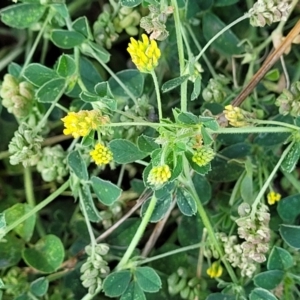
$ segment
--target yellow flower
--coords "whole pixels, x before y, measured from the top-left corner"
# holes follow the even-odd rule
[[[131,56],[131,58],[133,62],[140,71],[145,73],[149,73],[154,70],[154,68],[158,65],[158,61],[161,55],[160,49],[159,49],[155,40],[149,40],[148,36],[144,34],[142,34],[142,41],[138,41],[131,37],[130,39],[131,43],[128,44],[128,46],[127,50]]]
[[[226,118],[229,122],[229,124],[235,127],[241,127],[249,125],[246,119],[246,118],[251,115],[247,112],[238,107],[235,107],[231,105],[226,105],[225,108],[224,113]]]
[[[222,266],[218,263],[220,262],[213,262],[210,268],[207,269],[207,274],[212,278],[217,278],[221,276],[222,274],[223,270]]]
[[[96,130],[100,126],[109,122],[109,118],[106,116],[102,116],[99,111],[94,110],[86,111],[88,110],[83,110],[78,112],[69,112],[68,115],[61,119],[64,123],[65,128],[63,132],[66,135],[72,134],[74,138],[83,137],[89,134],[91,130]]]
[[[113,157],[113,155],[111,151],[105,146],[99,143],[95,146],[94,150],[91,151],[90,154],[92,158],[97,165],[105,165],[111,162]]]
[[[271,205],[276,204],[274,203],[280,201],[281,197],[281,195],[280,194],[273,191],[272,191],[270,192],[269,192],[267,196],[268,204]]]
[[[153,167],[149,173],[147,181],[152,185],[158,186],[163,184],[163,183],[167,182],[170,177],[171,177],[171,173],[170,169],[168,165],[163,165],[161,166]]]
[[[210,147],[204,146],[203,146],[197,150],[194,154],[192,158],[192,161],[196,163],[196,164],[200,166],[204,166],[208,164],[214,157],[215,155],[214,151]]]

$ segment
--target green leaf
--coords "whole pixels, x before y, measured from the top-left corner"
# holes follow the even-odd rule
[[[291,247],[298,249],[300,249],[300,226],[296,226],[281,224],[279,230],[280,234],[284,241]]]
[[[50,37],[53,43],[57,46],[63,49],[72,49],[77,46],[81,44],[85,41],[85,37],[82,34],[75,31],[64,30],[60,29],[56,29],[51,32],[51,36]]]
[[[150,222],[155,223],[163,219],[163,218],[169,209],[172,203],[172,197],[170,193],[167,193],[164,197],[158,198],[153,212],[150,219]],[[143,203],[141,210],[141,215],[143,216],[145,213],[150,203],[150,199],[149,199]]]
[[[144,293],[137,282],[133,281],[129,284],[129,285],[125,292],[123,294],[120,300],[146,300],[145,294]]]
[[[191,216],[195,214],[197,211],[197,207],[195,201],[189,193],[185,189],[179,188],[178,188],[176,192],[176,200],[178,207],[183,214],[187,216]]]
[[[67,158],[68,164],[71,169],[79,179],[87,181],[88,179],[88,175],[87,166],[80,153],[77,149],[76,151],[71,151]]]
[[[194,125],[199,124],[199,118],[195,115],[191,113],[187,112],[180,112],[177,117],[177,120],[181,123],[190,125]]]
[[[91,179],[93,189],[99,200],[99,201],[108,206],[113,204],[121,195],[122,191],[120,188],[109,181],[103,180],[98,177],[92,176]]]
[[[105,279],[103,283],[103,289],[106,296],[113,297],[117,297],[123,294],[126,290],[128,286],[131,279],[131,274],[129,270],[121,270],[123,271],[114,272],[108,275]]]
[[[270,254],[268,259],[267,266],[268,270],[286,270],[292,267],[294,263],[293,262],[293,258],[290,253],[286,250],[282,248],[275,246],[274,246]]]
[[[217,131],[219,129],[219,125],[217,121],[215,119],[211,118],[207,119],[208,120],[203,120],[203,117],[201,117],[202,121],[201,119],[202,122],[205,127],[210,129],[214,131]]]
[[[9,267],[18,265],[18,263],[21,259],[22,254],[22,250],[24,247],[24,242],[13,235],[12,234],[8,234],[6,235],[5,236],[5,241],[2,240],[0,246],[1,244],[0,251],[0,269],[4,269]]]
[[[117,109],[117,102],[112,93],[109,86],[108,82],[101,82],[97,84],[96,85],[94,89],[96,93],[99,97],[98,101],[105,105],[104,106],[113,111]]]
[[[40,297],[44,296],[47,292],[49,286],[49,282],[46,277],[41,277],[37,279],[30,284],[30,290],[35,296]]]
[[[253,281],[254,279],[254,284],[259,287],[269,290],[271,290],[277,287],[283,279],[284,277],[284,271],[280,270],[271,270],[263,272],[262,272],[254,276]]]
[[[200,175],[196,173],[195,175],[194,173],[193,180],[192,178],[196,190],[201,202],[204,204],[208,203],[212,196],[212,190],[211,186],[209,182],[206,178],[205,176]]]
[[[69,15],[68,9],[66,5],[67,4],[61,3],[53,3],[51,4],[51,8],[52,8],[63,18],[67,18]]]
[[[169,182],[171,182],[175,180],[175,179],[179,177],[182,172],[183,166],[183,157],[184,156],[180,155],[176,157],[176,162],[174,158],[174,161],[171,163],[175,164],[175,165],[171,171],[171,179],[170,177]]]
[[[97,60],[99,60],[104,63],[108,63],[110,59],[110,53],[104,48],[98,44],[97,44],[90,41],[87,43],[83,43],[80,48],[82,53],[86,55],[90,56],[96,59]]]
[[[229,29],[230,30],[225,31],[222,35],[213,42],[212,45],[217,51],[226,56],[236,55],[242,53],[242,48],[237,46],[240,42],[240,41],[233,32]],[[204,36],[207,42],[222,30],[226,25],[214,14],[210,12],[204,14],[203,19],[203,28],[202,28]]]
[[[84,185],[82,186],[81,187],[81,194],[82,204],[84,205],[85,211],[86,211],[90,221],[93,222],[98,222],[102,219],[97,208],[95,206],[94,201],[91,194],[90,188],[88,185]]]
[[[64,54],[59,57],[57,68],[57,73],[62,77],[69,77],[73,75],[76,71],[76,64],[74,58],[69,55],[66,55]]]
[[[54,79],[58,77],[56,72],[54,70],[37,63],[33,63],[29,65],[25,69],[24,73],[24,77],[30,82],[34,85],[39,87]]]
[[[144,87],[144,77],[138,70],[132,69],[128,69],[130,70],[124,70],[117,73],[116,74],[116,75],[120,80],[134,96],[138,98],[142,95]],[[119,84],[113,77],[111,77],[108,82],[109,82],[110,88],[113,93],[116,97],[122,97],[127,98],[129,97],[127,93]]]
[[[64,78],[56,78],[47,82],[38,89],[36,95],[39,102],[47,103],[51,103],[52,102],[58,98],[60,94],[62,95],[64,91],[66,86],[66,82]]]
[[[27,28],[34,24],[38,22],[43,15],[45,11],[46,7],[39,4],[15,4],[17,5],[12,5],[5,8],[1,10],[1,19],[3,23],[11,27],[21,29]]]
[[[228,6],[236,3],[240,0],[214,0],[214,6]]]
[[[6,222],[5,215],[4,213],[0,213],[0,234],[1,232],[1,231],[5,229],[7,225]],[[0,239],[1,241],[1,237]]]
[[[118,246],[123,247],[128,247],[138,228],[141,222],[140,218],[130,218],[125,221],[115,230],[113,232],[107,239],[107,243],[109,244]]]
[[[180,85],[188,79],[190,75],[188,73],[187,75],[183,75],[183,76],[172,79],[164,83],[161,88],[163,93],[165,93],[175,88]]]
[[[145,135],[142,135],[138,137],[137,143],[139,150],[146,153],[150,153],[156,149],[160,148],[159,147],[159,145],[155,142],[155,138],[150,137]]]
[[[294,170],[297,163],[300,157],[300,142],[295,142],[287,155],[284,159],[281,165],[282,170],[286,172],[290,173]]]
[[[264,77],[264,79],[270,80],[271,81],[275,81],[279,80],[280,76],[280,73],[278,69],[276,68],[277,69],[273,69],[269,71],[268,71]]]
[[[137,282],[143,291],[151,293],[158,292],[162,285],[160,278],[153,268],[147,267],[138,267],[135,272],[135,278]]]
[[[300,213],[300,194],[295,194],[297,195],[292,195],[281,199],[277,205],[277,210],[280,217],[285,223],[289,223],[290,224],[294,223],[296,219]]]
[[[32,208],[29,204],[25,203],[18,203],[5,210],[5,217],[7,224],[7,225],[11,225],[15,221],[19,219],[32,210]],[[35,226],[36,220],[36,215],[32,215],[23,222],[16,227],[14,229],[15,232],[23,239],[27,242],[31,239]]]
[[[43,237],[31,248],[24,249],[22,256],[27,265],[41,272],[50,273],[56,271],[61,265],[63,261],[65,253],[64,252],[64,246],[59,238],[54,235],[49,234]]]
[[[93,34],[92,36],[91,30],[88,21],[88,19],[84,16],[78,18],[73,22],[72,27],[75,31],[80,33],[86,37],[87,38],[91,40],[93,39]]]
[[[122,6],[133,7],[134,7],[142,3],[142,0],[122,0],[120,1]]]
[[[198,243],[201,241],[204,226],[198,214],[197,214],[193,216],[187,216],[183,215],[179,224],[178,228],[178,232],[177,234],[179,242],[181,246],[187,246]]]
[[[201,127],[201,133],[204,145],[209,145],[213,142],[213,138],[210,133],[209,133],[205,127]]]
[[[267,290],[260,288],[256,288],[251,292],[249,300],[277,300],[277,298],[271,293]]]
[[[19,78],[22,71],[22,67],[18,64],[14,62],[11,62],[8,66],[8,73],[15,77]]]
[[[254,195],[253,188],[253,177],[248,174],[246,174],[243,179],[242,179],[240,188],[241,196],[244,202],[251,204],[254,197],[252,196]]]
[[[82,91],[79,96],[81,100],[88,103],[92,102],[96,102],[100,100],[99,96],[95,95],[95,94],[88,91]]]
[[[134,162],[138,160],[142,159],[148,155],[147,153],[140,151],[136,145],[129,141],[124,139],[114,139],[116,140],[112,140],[109,144],[109,147],[113,154],[113,157],[114,161],[120,164],[124,164]]]

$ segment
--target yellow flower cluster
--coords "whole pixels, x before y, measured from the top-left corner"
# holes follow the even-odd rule
[[[273,191],[272,191],[268,193],[267,197],[268,203],[269,205],[273,205],[277,202],[280,201],[281,197],[281,195],[280,194]]]
[[[171,173],[170,169],[168,165],[163,165],[161,166],[153,167],[149,173],[147,181],[152,185],[157,186],[161,185],[166,182],[167,182],[170,177],[171,177]]]
[[[154,68],[158,65],[158,61],[161,55],[160,49],[159,49],[155,40],[153,40],[149,41],[148,35],[142,34],[142,41],[138,41],[131,37],[130,39],[131,43],[128,44],[128,46],[127,50],[129,53],[133,62],[140,71],[145,73],[149,73],[154,70]]]
[[[224,113],[226,118],[229,122],[229,124],[235,127],[241,127],[249,125],[246,119],[248,113],[240,108],[239,107],[235,107],[231,105],[226,105],[225,108]]]
[[[207,269],[207,274],[212,278],[217,278],[221,276],[222,274],[223,270],[222,266],[218,263],[220,262],[213,262],[210,268]]]
[[[204,166],[206,165],[214,158],[215,154],[212,148],[211,148],[207,146],[203,146],[197,150],[194,154],[192,158],[193,163],[194,162],[199,166]]]
[[[91,151],[90,154],[92,158],[97,165],[105,165],[111,162],[113,157],[113,155],[111,151],[105,146],[99,143],[95,146],[94,150]]]
[[[96,130],[100,126],[109,122],[109,118],[106,116],[102,116],[99,111],[94,110],[86,111],[88,110],[83,110],[78,112],[69,112],[68,115],[61,119],[64,123],[65,128],[63,132],[66,135],[73,134],[71,135],[75,138],[87,136],[91,130]]]

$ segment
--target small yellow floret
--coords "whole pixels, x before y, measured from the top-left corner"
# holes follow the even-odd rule
[[[153,40],[149,41],[148,35],[142,34],[142,41],[136,41],[135,39],[131,37],[128,46],[127,50],[129,53],[133,62],[140,71],[145,73],[149,73],[154,70],[154,68],[158,65],[158,61],[161,55],[160,49],[159,49],[155,40]]]
[[[113,155],[110,149],[103,145],[99,143],[95,146],[94,150],[91,151],[90,154],[92,158],[97,165],[105,165],[111,162],[113,158]]]
[[[227,105],[226,107],[225,105],[225,110],[223,111],[227,120],[229,121],[229,124],[235,127],[241,127],[249,125],[246,119],[246,118],[249,113],[248,113],[240,108],[239,107],[235,107],[231,105]]]
[[[219,262],[215,262],[213,263],[212,263],[211,267],[207,269],[207,274],[212,278],[217,278],[221,276],[223,271],[223,269],[221,265],[220,266]]]
[[[171,172],[169,166],[167,165],[161,165],[163,166],[158,166],[151,169],[150,173],[149,173],[147,181],[152,185],[159,186],[168,181],[168,180],[171,176]]]
[[[280,201],[281,197],[281,195],[280,194],[273,191],[269,192],[267,196],[268,204],[271,205],[275,204],[276,202]]]

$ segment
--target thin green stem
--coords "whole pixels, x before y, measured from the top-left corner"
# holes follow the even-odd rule
[[[299,179],[295,178],[296,177],[292,174],[284,171],[283,173],[286,178],[293,186],[298,192],[299,194],[300,192],[300,190]]]
[[[21,54],[24,50],[24,46],[18,44],[14,46],[14,49],[9,52],[5,57],[1,58],[0,63],[0,71],[1,71],[10,63]]]
[[[190,35],[194,43],[200,52],[202,49],[202,48],[195,35],[190,25],[187,25],[187,28]],[[212,65],[209,60],[205,54],[203,54],[203,59],[207,66],[210,72],[213,77],[213,78],[217,78],[217,74],[214,69]]]
[[[28,204],[33,208],[37,205],[36,204],[34,193],[34,188],[33,190],[34,185],[32,179],[32,175],[31,168],[27,167],[28,168],[24,168],[24,180],[26,199]],[[40,237],[42,237],[46,235],[46,233],[42,225],[39,215],[37,215],[37,218],[36,227]]]
[[[266,120],[268,121],[264,120],[260,120],[254,119],[256,120],[251,120],[256,124],[263,124],[272,125],[276,125],[284,127],[293,129],[299,131],[300,129],[300,127],[299,127],[295,125],[283,122],[278,121]]]
[[[220,31],[212,38],[210,39],[197,56],[196,59],[197,62],[201,57],[203,54],[213,42],[225,32],[232,27],[238,23],[248,18],[249,18],[249,14],[247,12],[246,14],[240,17],[231,23],[226,26]]]
[[[90,300],[95,299],[95,296],[99,293],[100,293],[102,289],[102,285],[99,285],[95,291],[94,294],[89,294],[89,293],[84,296],[81,300]]]
[[[137,265],[141,265],[157,260],[173,255],[183,252],[185,252],[190,250],[199,249],[197,248],[201,247],[202,243],[201,242],[193,245],[192,245],[180,248],[175,250],[169,251],[165,253],[151,257],[152,258],[147,258],[137,262]]]
[[[257,205],[259,204],[261,199],[268,188],[273,178],[277,172],[283,161],[290,151],[292,147],[294,144],[294,142],[291,142],[288,146],[283,152],[281,156],[271,173],[268,178],[265,182],[253,203],[252,208],[251,214],[253,217],[256,212]]]
[[[186,185],[186,187],[189,191],[191,195],[195,200],[197,207],[198,212],[203,223],[207,231],[209,237],[214,246],[218,252],[221,259],[232,281],[236,284],[238,283],[238,280],[231,266],[225,257],[222,249],[216,237],[215,233],[208,217],[200,199],[196,191],[192,180],[189,177],[188,181],[188,185]]]
[[[93,56],[101,65],[111,76],[124,90],[130,98],[134,103],[136,105],[138,105],[138,103],[135,96],[124,84],[116,75],[108,66],[99,59],[94,51],[92,51],[93,55]]]
[[[142,219],[142,221],[137,230],[135,235],[132,240],[124,255],[119,263],[116,268],[116,270],[120,270],[125,267],[137,245],[142,236],[151,217],[157,202],[157,199],[155,195],[152,195],[149,205]]]
[[[156,74],[154,70],[151,73],[153,80],[155,88],[157,103],[159,118],[160,121],[163,117],[162,112],[162,107],[160,91],[158,82]]]
[[[50,11],[47,16],[40,31],[39,32],[30,50],[30,51],[27,56],[23,66],[22,69],[21,74],[20,72],[20,76],[21,78],[26,68],[30,62],[37,47],[43,35],[47,25],[50,20],[51,20],[52,16],[52,12]]]
[[[84,217],[89,234],[91,243],[91,257],[93,260],[95,252],[95,248],[96,244],[97,244],[96,239],[93,232],[93,229],[90,222],[85,206],[83,199],[82,191],[80,187],[79,190],[80,207]]]
[[[179,9],[177,4],[177,0],[171,0],[172,5],[174,9],[174,18],[176,34],[176,39],[178,50],[179,61],[180,71],[180,76],[183,76],[185,71],[185,63],[184,54],[183,39],[181,35],[181,26],[182,26],[179,13]],[[187,109],[187,81],[184,81],[181,85],[180,89],[181,103],[181,111],[186,113]]]
[[[63,192],[68,188],[70,184],[69,181],[66,181],[62,186],[55,191],[44,200],[37,205],[29,212],[24,215],[5,228],[3,235],[4,236],[9,232],[33,215],[45,207],[50,203]]]

